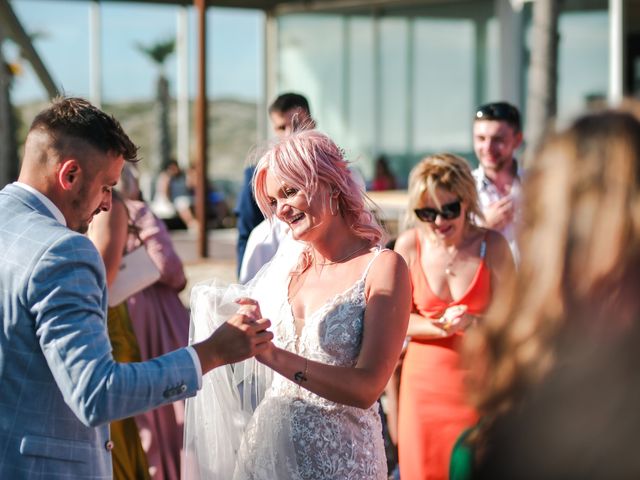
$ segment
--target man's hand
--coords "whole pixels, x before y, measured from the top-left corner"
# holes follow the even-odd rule
[[[225,323],[216,329],[208,339],[193,345],[200,360],[203,374],[218,366],[241,361],[267,350],[273,337],[272,333],[266,330],[271,324],[269,320],[260,318],[260,311],[258,303],[250,299],[243,298],[236,301],[242,305],[238,312]]]
[[[507,196],[491,204],[483,210],[486,227],[497,230],[501,230],[514,220],[515,206],[511,196]]]

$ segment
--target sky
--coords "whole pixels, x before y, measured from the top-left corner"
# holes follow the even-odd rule
[[[102,98],[104,102],[153,98],[157,68],[136,48],[137,44],[148,45],[176,36],[177,14],[181,7],[150,4],[107,2],[101,4],[102,78]],[[66,95],[89,96],[89,32],[90,2],[79,0],[10,0],[11,5],[28,34],[39,34],[34,44],[57,85],[61,86]],[[263,15],[260,11],[241,9],[209,8],[207,15],[207,55],[208,71],[207,92],[211,98],[230,97],[251,100],[260,99],[262,86]],[[22,61],[23,73],[16,78],[12,95],[17,104],[46,98],[46,94],[27,62]],[[195,10],[188,8],[189,36],[189,79],[191,96],[196,91],[196,47]],[[167,62],[167,75],[175,95],[176,57],[174,53]],[[17,48],[9,43],[5,48],[5,54],[11,62],[18,59]]]

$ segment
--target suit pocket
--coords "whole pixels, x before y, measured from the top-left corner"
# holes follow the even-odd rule
[[[32,435],[27,435],[22,438],[20,446],[20,453],[24,456],[35,456],[61,460],[71,462],[85,463],[91,456],[91,444],[84,442],[75,441],[56,438]]]

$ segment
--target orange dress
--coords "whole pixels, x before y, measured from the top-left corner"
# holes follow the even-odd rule
[[[400,387],[398,441],[400,473],[402,480],[440,480],[448,478],[451,451],[457,438],[464,429],[474,424],[477,419],[476,411],[467,405],[463,383],[465,373],[460,366],[459,347],[464,333],[457,333],[448,338],[410,341],[404,358]],[[446,302],[433,293],[421,265],[420,243],[417,235],[417,257],[409,266],[412,284],[412,297],[415,311],[427,317],[444,312],[449,306],[466,305],[469,314],[482,314],[488,306],[491,296],[490,271],[483,259],[487,244],[483,241],[481,249],[481,261],[473,279],[466,292],[458,301]]]

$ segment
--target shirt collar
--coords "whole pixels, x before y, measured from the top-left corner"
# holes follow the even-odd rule
[[[52,214],[58,222],[65,226],[67,226],[66,220],[64,216],[57,206],[47,197],[42,193],[31,186],[27,184],[17,181],[12,184],[23,189],[31,193],[39,199]]]
[[[512,171],[516,180],[521,181],[524,172],[523,172],[517,159],[513,157]],[[493,182],[487,177],[483,167],[481,164],[478,164],[478,169],[480,173],[480,178],[483,184],[485,185]]]

